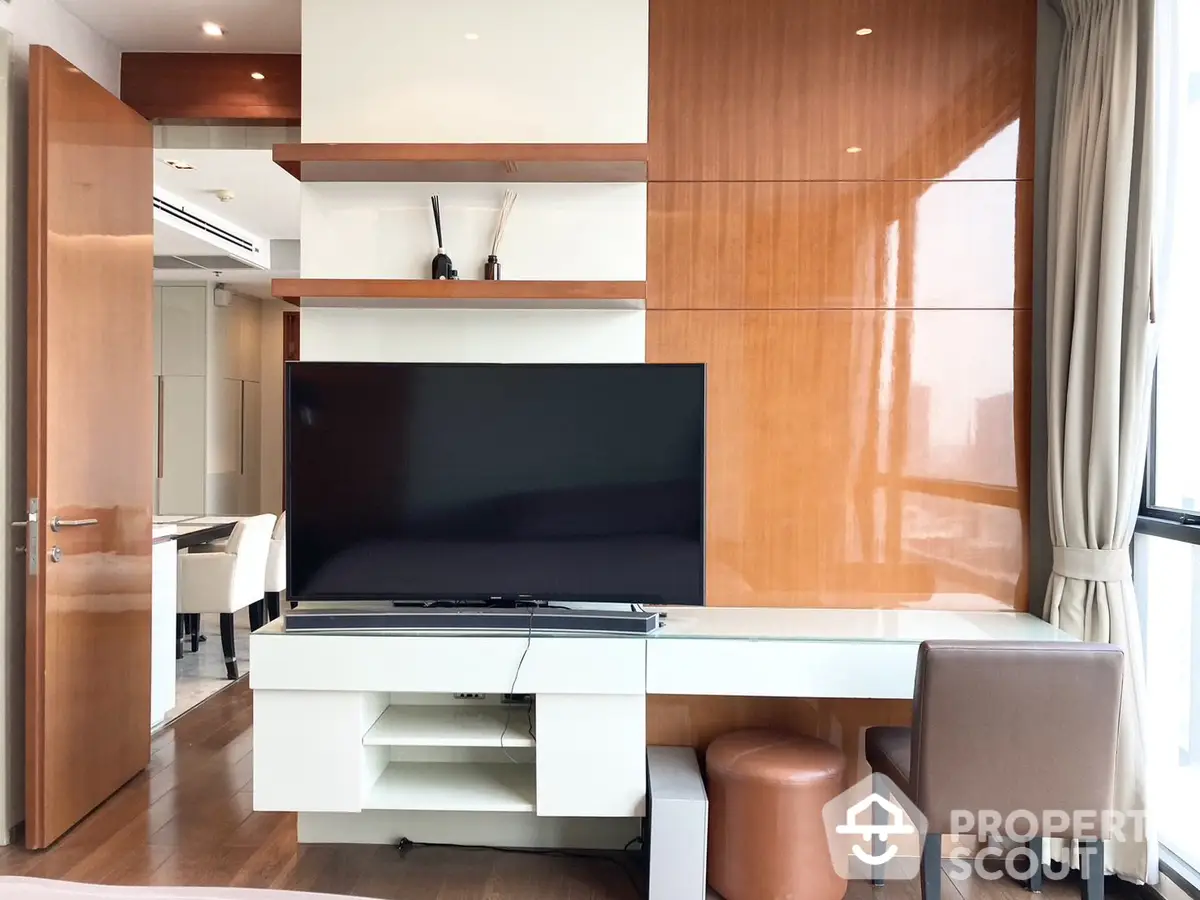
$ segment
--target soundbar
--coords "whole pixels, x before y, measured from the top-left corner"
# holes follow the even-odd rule
[[[285,612],[283,619],[284,631],[324,632],[427,631],[556,632],[585,632],[611,634],[647,634],[656,630],[660,623],[660,613],[625,609],[601,610],[534,607],[522,608],[419,608],[394,607],[371,609],[353,608],[342,611],[328,606],[306,610],[303,606]]]

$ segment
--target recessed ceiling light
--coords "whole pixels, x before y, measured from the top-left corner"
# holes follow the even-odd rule
[[[224,30],[218,23],[207,21],[201,24],[201,29],[204,34],[210,37],[224,37]]]
[[[164,159],[160,161],[176,170],[191,170],[195,168],[193,165],[185,161],[170,159]]]
[[[265,76],[262,72],[252,72],[250,77],[255,80],[264,80]]]
[[[464,34],[464,38],[471,41],[478,40],[480,36],[476,33],[470,32]]]
[[[853,146],[846,148],[846,152],[850,154],[856,154],[862,152],[862,148],[857,146]]]
[[[873,29],[865,27],[856,30],[855,34],[859,36],[864,36],[868,35],[872,33]]]

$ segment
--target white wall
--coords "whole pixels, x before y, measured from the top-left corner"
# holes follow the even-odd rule
[[[438,249],[429,196],[439,195],[446,251],[463,279],[481,279],[506,187],[518,193],[499,252],[503,278],[550,280],[644,280],[646,276],[646,184],[420,184],[320,183],[304,185],[301,236],[301,272],[307,278],[429,278],[431,259]]]
[[[303,0],[303,130],[304,141],[513,142],[642,142],[647,134],[648,0],[504,0],[450,0],[435,4],[414,0]],[[429,203],[433,192],[441,197],[446,248],[462,278],[479,279],[505,186],[519,193],[499,255],[504,278],[542,280],[643,280],[646,276],[646,186],[637,184],[306,184],[302,186],[301,272],[305,278],[429,278],[429,264],[437,249]],[[300,357],[305,360],[631,362],[645,359],[645,313],[639,310],[382,308],[385,304],[366,302],[359,308],[302,308]]]
[[[648,0],[439,0],[302,0],[302,132],[304,142],[640,142],[646,141],[648,81]]]
[[[433,362],[526,362],[549,363],[590,362],[643,362],[645,355],[645,315],[639,310],[601,310],[353,309],[304,309],[301,319],[301,359],[320,361]]]
[[[13,47],[21,72],[26,69],[28,57],[28,49],[31,44],[41,44],[49,46],[111,92],[119,95],[120,71],[120,50],[52,0],[9,0],[8,4],[0,1],[0,27],[13,35]]]
[[[4,440],[0,444],[0,510],[9,522],[22,517],[25,501],[25,485],[26,195],[28,126],[27,79],[28,47],[32,44],[47,44],[115,94],[119,87],[120,54],[112,46],[51,0],[12,0],[0,4],[0,126],[5,132],[0,142],[0,185],[4,191],[0,219],[0,390],[3,401]],[[0,548],[0,583],[4,588],[3,614],[0,618],[0,653],[5,654],[0,670],[0,743],[3,750],[3,775],[0,779],[0,843],[8,843],[11,829],[24,819],[24,571],[22,559],[13,549],[24,537],[18,530],[4,525],[5,540]]]

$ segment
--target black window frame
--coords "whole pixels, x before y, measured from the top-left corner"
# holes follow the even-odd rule
[[[1153,377],[1144,480],[1135,532],[1192,544],[1200,544],[1200,510],[1183,510],[1155,505],[1154,501],[1156,448],[1157,442],[1157,402],[1158,370],[1156,365]]]

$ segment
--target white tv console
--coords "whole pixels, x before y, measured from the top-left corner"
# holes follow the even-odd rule
[[[652,635],[588,635],[461,632],[328,634],[284,631],[281,619],[250,636],[251,686],[254,696],[254,809],[297,812],[300,842],[392,843],[403,837],[419,842],[610,849],[621,847],[638,834],[646,797],[646,695],[667,694],[904,699],[911,697],[918,644],[925,640],[1073,640],[1049,624],[1028,614],[996,612],[969,613],[913,610],[753,609],[711,607],[667,610],[666,624]],[[533,710],[499,701],[509,694],[534,696]]]

